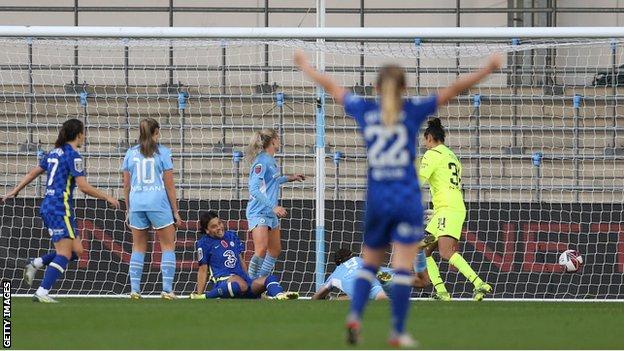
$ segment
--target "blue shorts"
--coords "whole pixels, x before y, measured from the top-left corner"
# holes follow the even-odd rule
[[[270,229],[274,229],[279,227],[279,220],[276,215],[271,216],[261,215],[259,216],[250,217],[246,220],[248,220],[248,227],[250,231],[257,227],[266,226]]]
[[[79,234],[77,228],[76,220],[73,215],[69,216],[64,216],[52,214],[48,214],[40,213],[45,226],[48,230],[52,242],[55,243],[65,238],[72,239],[79,237]]]
[[[144,230],[149,228],[151,223],[152,229],[161,229],[166,227],[174,223],[173,215],[171,211],[135,211],[129,213],[128,221],[129,227],[139,230]]]
[[[413,244],[419,242],[424,238],[423,221],[424,211],[419,197],[415,199],[411,198],[404,201],[397,199],[389,201],[385,199],[368,199],[365,212],[364,245],[370,248],[376,249],[385,248],[392,242],[396,242],[406,244]]]

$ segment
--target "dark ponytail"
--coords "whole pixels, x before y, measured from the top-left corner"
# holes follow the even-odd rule
[[[430,135],[434,140],[439,142],[444,143],[446,133],[440,119],[438,118],[433,118],[428,121],[428,125],[426,129],[425,128],[424,136]]]
[[[84,133],[84,126],[83,122],[77,119],[71,119],[64,122],[60,130],[56,141],[55,142],[55,147],[58,148],[62,147],[63,145],[76,139],[80,133]]]

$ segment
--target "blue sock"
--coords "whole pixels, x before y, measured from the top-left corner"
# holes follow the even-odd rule
[[[209,291],[205,293],[206,299],[219,298],[233,298],[237,296],[241,293],[241,289],[239,283],[235,282],[220,281]]]
[[[412,278],[410,272],[403,270],[397,270],[394,275],[392,281],[393,283],[391,301],[392,318],[393,330],[398,334],[402,334],[404,331],[404,326],[410,306],[410,297],[412,289]]]
[[[273,297],[282,292],[283,292],[283,289],[279,283],[278,279],[274,276],[272,275],[268,275],[265,280],[264,285],[267,291],[267,295],[271,297]]]
[[[129,272],[131,287],[132,292],[140,293],[141,289],[140,287],[144,263],[145,253],[143,252],[132,252],[130,260],[129,268]]]
[[[44,276],[41,287],[47,290],[51,289],[55,282],[64,272],[66,268],[69,261],[65,256],[60,255],[56,255],[52,261],[48,266],[45,271]]]
[[[362,319],[363,312],[365,307],[368,302],[372,283],[376,279],[376,275],[378,268],[368,265],[364,265],[357,273],[357,277],[354,286],[354,291],[350,309],[350,318],[354,318],[358,320]]]
[[[255,279],[258,277],[258,273],[263,263],[264,259],[255,255],[253,255],[250,261],[248,270],[248,274],[251,279]]]
[[[176,259],[174,251],[163,251],[161,261],[162,285],[163,292],[173,292],[173,281],[175,273],[176,263]]]
[[[275,258],[271,256],[267,253],[265,257],[259,272],[258,275],[260,277],[267,276],[271,274],[274,268],[276,261],[277,258]]]
[[[41,261],[37,262],[39,260],[35,259],[34,262],[33,262],[37,268],[40,268],[42,266],[46,266],[50,264],[56,256],[56,252],[53,250],[48,253],[47,254],[40,257]],[[42,265],[38,267],[37,267],[37,263],[39,263]]]

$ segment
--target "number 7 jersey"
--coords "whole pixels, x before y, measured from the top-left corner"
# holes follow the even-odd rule
[[[462,211],[465,211],[465,205],[463,199],[461,184],[462,167],[461,163],[455,154],[445,144],[441,144],[425,152],[421,160],[418,173],[421,183],[429,182],[433,206],[436,211],[443,208]]]

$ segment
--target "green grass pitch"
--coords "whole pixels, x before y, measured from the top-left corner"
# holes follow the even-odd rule
[[[218,300],[206,301],[146,299],[142,300],[78,298],[60,299],[61,303],[53,305],[37,304],[26,298],[14,298],[12,309],[13,348],[22,349],[136,349],[143,348],[166,349],[268,349],[333,349],[346,348],[343,337],[343,325],[349,301],[282,301]],[[588,349],[611,349],[623,347],[624,303],[509,302],[485,301],[481,303],[463,302],[444,303],[429,301],[414,301],[412,305],[407,329],[420,341],[421,348],[432,349]],[[389,325],[389,306],[387,302],[371,302],[367,309],[364,321],[361,348],[385,348]]]

